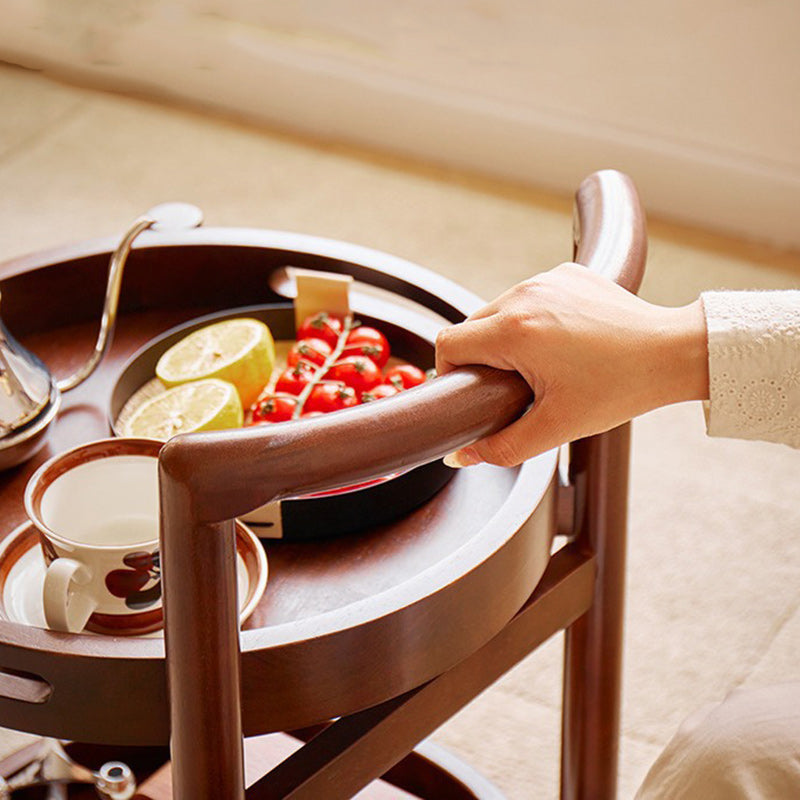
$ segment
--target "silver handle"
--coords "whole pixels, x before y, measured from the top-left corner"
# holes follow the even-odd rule
[[[202,211],[194,205],[183,203],[163,203],[149,210],[146,214],[134,221],[111,256],[100,329],[93,352],[87,361],[71,375],[58,381],[57,386],[62,393],[76,387],[86,380],[95,370],[107,352],[110,345],[116,323],[121,284],[124,267],[135,239],[144,231],[150,229],[157,231],[188,229],[199,226],[203,219]]]

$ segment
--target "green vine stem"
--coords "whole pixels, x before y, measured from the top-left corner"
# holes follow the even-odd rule
[[[348,336],[353,329],[359,326],[360,322],[354,320],[352,314],[348,314],[343,320],[343,329],[339,336],[335,347],[329,356],[325,359],[324,363],[317,368],[308,383],[297,397],[297,402],[292,414],[292,419],[300,419],[305,403],[314,387],[323,382],[325,374],[336,362],[343,352]]]

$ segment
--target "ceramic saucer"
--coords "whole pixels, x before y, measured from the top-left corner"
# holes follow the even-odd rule
[[[40,628],[47,628],[44,615],[42,592],[45,570],[45,564],[36,528],[27,521],[10,533],[0,544],[0,617],[9,621]],[[254,611],[265,590],[268,573],[267,559],[263,547],[251,530],[241,523],[237,523],[236,531],[238,592],[240,609],[240,623],[244,622]],[[163,629],[144,636],[151,637],[163,637]],[[98,635],[85,631],[84,635]]]

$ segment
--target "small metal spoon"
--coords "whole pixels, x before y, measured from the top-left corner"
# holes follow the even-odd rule
[[[67,797],[65,788],[68,784],[79,783],[94,785],[97,796],[103,800],[131,800],[137,789],[136,780],[131,770],[126,764],[116,761],[106,762],[96,771],[90,770],[71,759],[57,739],[47,738],[40,741],[32,753],[30,760],[18,767],[14,773],[0,776],[0,800],[9,800],[15,790],[36,786],[48,786],[48,797]]]

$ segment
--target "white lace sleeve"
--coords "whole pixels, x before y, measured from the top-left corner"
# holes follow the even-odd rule
[[[707,292],[702,295],[708,330],[710,400],[705,405],[708,435],[780,442],[800,448],[800,290],[754,292]]]

